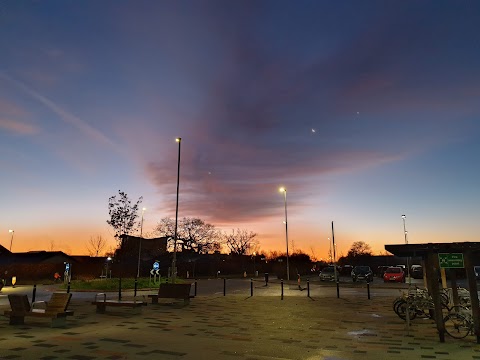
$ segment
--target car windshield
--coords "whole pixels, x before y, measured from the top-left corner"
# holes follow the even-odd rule
[[[364,273],[366,273],[370,271],[370,268],[367,266],[358,266],[355,268],[355,272]]]
[[[322,271],[322,273],[332,273],[334,272],[334,268],[332,267],[326,267],[328,268],[324,268]]]
[[[389,273],[400,273],[403,271],[399,268],[391,267],[393,268],[388,268],[386,272]]]

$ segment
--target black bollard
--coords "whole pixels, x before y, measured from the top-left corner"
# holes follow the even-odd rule
[[[370,301],[370,284],[371,283],[367,282],[367,288],[368,298]]]
[[[137,294],[138,280],[139,279],[135,278],[134,287],[134,296],[135,298]]]
[[[309,279],[307,279],[307,297],[310,297],[310,288]]]
[[[118,296],[118,300],[120,301],[122,297],[121,290],[121,278],[119,278],[119,287]]]
[[[337,298],[339,298],[339,282],[337,279],[336,286],[337,294]]]
[[[70,279],[69,279],[67,287],[67,293],[70,293],[70,286],[71,284]]]
[[[195,279],[194,288],[194,296],[197,296],[197,280],[199,279]]]
[[[284,286],[283,279],[281,279],[281,300],[283,300],[284,296]]]
[[[36,284],[34,284],[33,287],[32,299],[32,303],[35,302],[36,294],[36,289],[37,291],[36,286]]]
[[[251,277],[250,291],[251,289],[250,293],[251,291],[251,297],[253,297],[253,280]]]
[[[226,278],[224,278],[224,284],[223,291],[223,295],[226,296]]]

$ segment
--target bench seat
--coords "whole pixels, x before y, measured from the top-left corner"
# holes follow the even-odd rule
[[[96,305],[96,313],[105,313],[107,307],[125,307],[132,308],[135,313],[141,313],[142,307],[147,304],[145,301],[133,300],[120,300],[106,299],[106,294],[102,293],[96,295],[95,299],[92,303],[92,305]]]
[[[71,298],[71,294],[61,293],[53,293],[50,301],[46,302],[46,307],[43,309],[32,309],[30,306],[27,295],[23,295],[11,294],[8,296],[11,308],[11,310],[5,310],[4,315],[9,317],[10,321],[10,325],[24,325],[25,317],[42,318],[51,319],[51,327],[64,327],[66,324],[66,317],[69,315],[73,315],[73,311],[68,311],[66,310]]]
[[[164,284],[160,285],[159,290],[157,294],[151,294],[147,296],[152,300],[152,304],[158,304],[160,298],[164,298],[179,299],[184,301],[184,304],[189,304],[190,299],[195,297],[190,295],[191,287],[191,283],[187,283],[183,284]]]

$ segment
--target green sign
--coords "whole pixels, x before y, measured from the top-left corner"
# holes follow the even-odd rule
[[[463,254],[461,253],[438,253],[440,269],[441,268],[464,268],[464,261]]]

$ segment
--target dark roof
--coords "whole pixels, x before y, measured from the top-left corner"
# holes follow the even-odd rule
[[[85,255],[73,255],[70,257],[76,261],[76,262],[81,263],[101,263],[105,262],[107,258],[106,256],[102,257],[97,257]]]
[[[12,254],[16,261],[40,262],[42,262],[54,257],[63,257],[68,259],[73,260],[73,258],[66,254],[60,251],[55,251],[51,252],[47,251],[29,251],[31,252],[19,253],[14,253]]]
[[[0,246],[0,255],[11,255],[12,253],[7,249],[1,245]]]
[[[457,242],[455,243],[437,243],[415,244],[405,244],[385,245],[385,250],[397,256],[401,257],[405,257],[420,256],[425,257],[429,253],[462,253],[471,251],[475,253],[480,252],[480,242]]]
[[[124,235],[120,235],[120,239],[122,240],[126,239],[139,240],[141,239],[143,241],[155,241],[168,239],[170,237],[165,236],[153,238],[146,238],[137,236],[122,234]],[[176,240],[179,241],[179,239]]]

